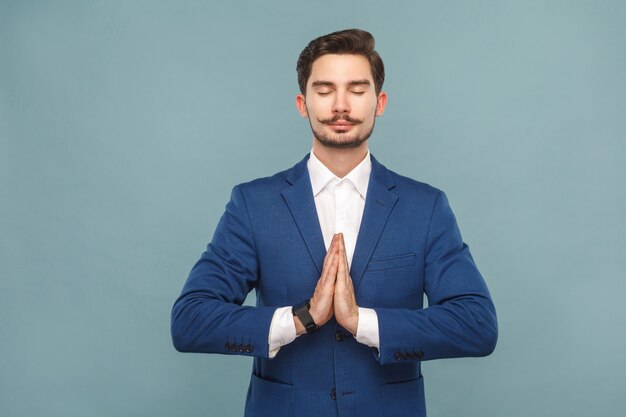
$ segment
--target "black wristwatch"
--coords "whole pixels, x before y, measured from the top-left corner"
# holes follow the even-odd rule
[[[309,311],[310,307],[310,300],[305,300],[305,301],[295,306],[293,306],[292,311],[293,315],[298,317],[305,328],[307,333],[312,334],[320,328],[314,321]]]

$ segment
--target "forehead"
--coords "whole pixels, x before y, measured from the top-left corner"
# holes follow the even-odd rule
[[[313,62],[310,76],[308,81],[308,85],[316,81],[329,81],[338,84],[346,83],[356,80],[362,80],[366,79],[373,83],[373,77],[370,64],[366,57],[362,55],[344,54],[327,54],[320,57]]]

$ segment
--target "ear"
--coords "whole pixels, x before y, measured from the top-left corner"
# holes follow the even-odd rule
[[[386,107],[387,101],[387,94],[383,91],[381,91],[378,95],[377,101],[376,112],[376,116],[380,116],[383,114]]]
[[[304,95],[299,93],[296,97],[296,106],[301,116],[305,118],[308,118],[308,112],[306,106],[306,100]]]

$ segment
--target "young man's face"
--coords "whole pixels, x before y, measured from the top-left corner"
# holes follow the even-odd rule
[[[309,79],[306,88],[306,95],[299,94],[296,98],[296,103],[301,116],[308,117],[315,138],[324,146],[338,148],[346,148],[357,147],[369,138],[373,130],[375,117],[383,114],[386,103],[386,95],[383,91],[376,95],[373,78],[369,61],[363,55],[341,54],[328,54],[320,57],[314,61]]]

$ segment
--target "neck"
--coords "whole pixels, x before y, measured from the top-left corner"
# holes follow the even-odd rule
[[[333,148],[324,146],[318,141],[314,139],[313,146],[313,152],[318,159],[335,175],[340,178],[344,177],[358,165],[366,157],[368,150],[367,145],[367,141],[364,142],[356,148]]]

